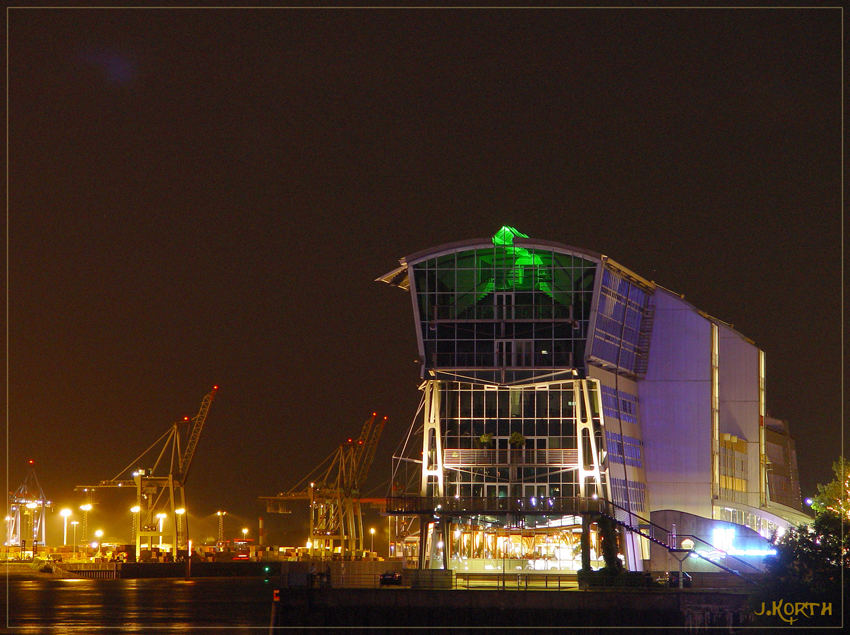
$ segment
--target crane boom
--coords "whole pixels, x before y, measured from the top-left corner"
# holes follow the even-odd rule
[[[355,483],[357,488],[362,487],[365,483],[366,478],[373,462],[379,440],[387,419],[386,415],[381,419],[377,419],[377,413],[373,413],[371,418],[365,421],[361,432],[360,441],[362,441],[356,462],[355,475]]]
[[[179,464],[180,476],[181,483],[185,485],[187,478],[189,469],[205,422],[213,399],[218,389],[217,384],[202,400],[198,413],[193,417],[191,431],[187,444]]]
[[[375,412],[363,424],[359,438],[350,437],[291,489],[276,496],[260,497],[266,504],[267,511],[275,513],[290,513],[288,503],[298,500],[309,500],[310,520],[309,540],[311,556],[315,552],[329,557],[338,547],[345,556],[362,551],[364,543],[361,503],[374,504],[380,500],[361,498],[360,488],[365,484],[387,417],[379,418]],[[309,487],[304,487],[309,481]]]

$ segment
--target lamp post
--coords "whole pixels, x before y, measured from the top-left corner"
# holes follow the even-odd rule
[[[177,523],[174,550],[175,555],[176,555],[182,534],[183,517],[186,513],[185,508],[181,508],[175,509],[175,513],[177,516]]]
[[[162,547],[162,536],[164,519],[166,518],[166,514],[162,512],[156,514],[156,516],[159,520],[158,528],[159,536],[159,546]]]
[[[97,539],[96,543],[97,548],[97,552],[96,557],[101,557],[101,539],[104,532],[100,529],[95,530],[95,536]]]
[[[77,526],[80,522],[75,520],[76,521],[71,521],[71,524],[73,528],[73,536],[74,552],[74,556],[72,557],[76,558],[77,553],[76,530]]]
[[[375,528],[371,527],[369,530],[370,534],[370,552],[374,552],[374,536],[376,532]]]
[[[241,533],[242,531],[243,536],[243,540],[247,538],[248,530],[249,532],[248,528],[242,528]]]
[[[223,524],[224,516],[226,516],[227,512],[219,509],[216,513],[219,519],[218,524],[218,542],[221,543],[223,542]],[[218,546],[221,547],[221,545]]]
[[[80,506],[80,510],[83,511],[83,517],[82,540],[84,543],[87,542],[87,517],[88,513],[92,508],[92,503],[87,503]]]
[[[131,539],[133,544],[137,543],[136,542],[138,515],[141,509],[139,505],[135,505],[130,508],[130,511],[133,515],[132,520],[132,524]]]
[[[67,530],[68,518],[72,513],[71,509],[67,508],[60,509],[60,514],[63,518],[63,546],[67,546]]]

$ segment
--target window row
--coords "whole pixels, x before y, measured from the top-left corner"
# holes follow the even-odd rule
[[[635,512],[646,510],[646,485],[640,482],[616,478],[611,479],[611,494],[614,503]]]

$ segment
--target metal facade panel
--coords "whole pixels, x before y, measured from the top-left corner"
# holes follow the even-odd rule
[[[655,316],[646,378],[638,384],[641,424],[646,460],[646,478],[651,490],[652,509],[678,509],[701,515],[711,511],[711,324],[681,297],[659,289],[655,295]]]
[[[730,328],[722,325],[719,328],[719,428],[721,433],[732,434],[747,441],[747,481],[746,488],[747,504],[758,507],[759,501],[759,349]]]

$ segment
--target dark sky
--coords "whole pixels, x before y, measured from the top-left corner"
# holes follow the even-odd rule
[[[72,486],[112,477],[183,414],[193,415],[212,384],[221,384],[198,449],[187,490],[193,515],[203,519],[220,507],[251,520],[262,510],[255,500],[293,485],[376,410],[390,418],[370,480],[374,488],[387,478],[391,451],[406,431],[418,402],[417,353],[409,297],[372,279],[396,266],[398,257],[441,243],[491,235],[504,223],[532,236],[595,250],[674,291],[752,338],[767,353],[768,413],[788,421],[797,440],[804,495],[829,478],[840,448],[841,94],[841,13],[836,9],[730,10],[14,10],[9,11],[9,404],[8,487],[17,488],[32,457],[46,493],[58,506],[79,504]],[[278,516],[272,531],[293,530]]]

